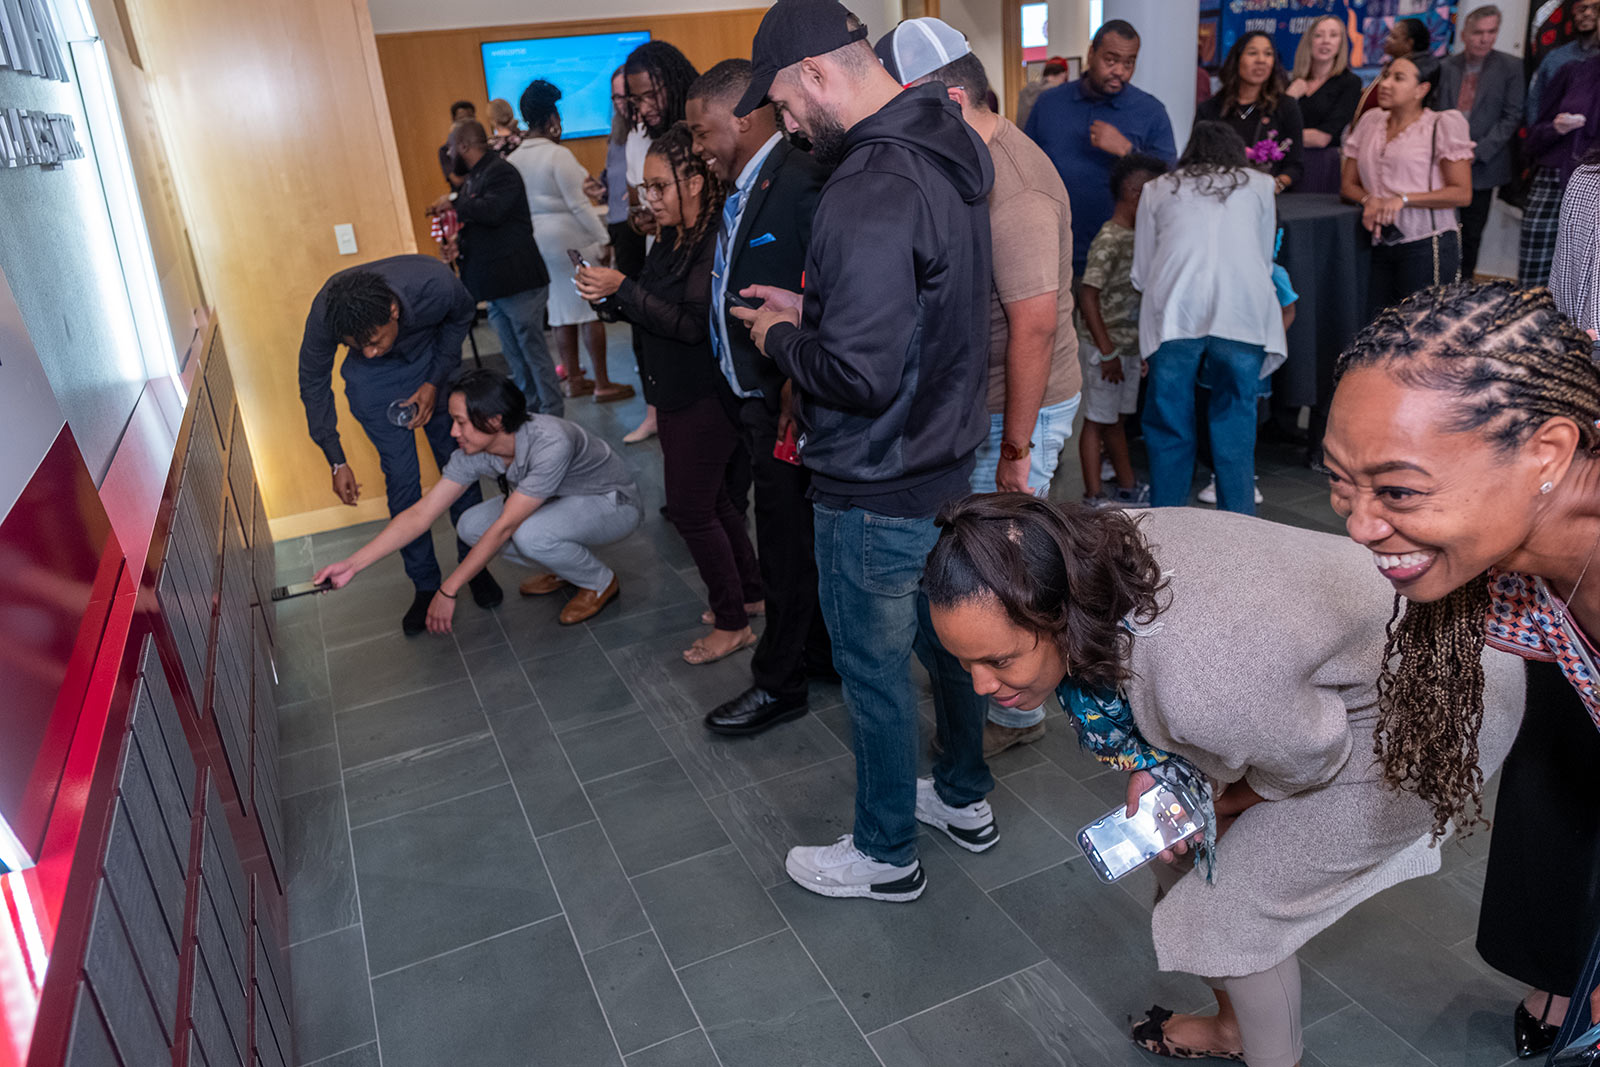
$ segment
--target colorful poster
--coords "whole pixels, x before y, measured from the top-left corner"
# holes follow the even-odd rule
[[[1420,0],[1224,0],[1221,11],[1219,48],[1222,57],[1243,34],[1259,29],[1272,34],[1286,70],[1291,66],[1301,37],[1316,19],[1330,14],[1344,21],[1352,43],[1351,66],[1369,78],[1381,65],[1383,42],[1397,19],[1419,18],[1430,31],[1434,55],[1447,55],[1453,38],[1456,1]]]

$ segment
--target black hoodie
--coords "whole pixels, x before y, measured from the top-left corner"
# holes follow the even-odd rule
[[[802,326],[775,325],[766,336],[766,351],[798,388],[802,460],[813,472],[814,495],[823,502],[904,517],[932,516],[944,502],[965,494],[974,451],[988,436],[986,406],[991,248],[987,201],[994,177],[990,154],[937,82],[905,91],[847,132],[844,158],[820,193],[806,265]]]

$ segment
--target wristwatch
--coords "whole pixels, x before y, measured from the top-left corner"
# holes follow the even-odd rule
[[[1028,442],[1024,447],[1019,447],[1008,441],[1002,441],[1000,448],[1001,458],[1006,461],[1014,461],[1022,459],[1028,456],[1033,446],[1032,442]]]

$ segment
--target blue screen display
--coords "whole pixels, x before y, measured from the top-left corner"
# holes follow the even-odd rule
[[[558,105],[565,138],[600,136],[610,133],[612,116],[610,76],[636,47],[651,40],[648,31],[574,36],[482,43],[481,48],[489,99],[502,98],[509,102],[521,121],[520,99],[523,92],[534,79],[542,78],[556,85],[563,93]]]

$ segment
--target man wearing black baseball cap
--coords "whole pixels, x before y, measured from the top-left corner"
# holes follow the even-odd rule
[[[902,91],[866,43],[867,28],[835,0],[780,0],[766,13],[753,43],[753,81],[734,111],[742,115],[771,100],[789,130],[807,135],[819,163],[834,169],[818,200],[801,295],[769,286],[748,286],[741,295],[763,302],[759,310],[734,309],[758,346],[796,386],[801,458],[811,471],[820,597],[853,726],[857,781],[854,832],[830,846],[791,848],[785,866],[795,882],[821,895],[909,902],[921,894],[926,878],[917,858],[917,696],[909,676],[910,655],[935,641],[919,591],[921,571],[938,534],[933,518],[946,503],[967,495],[975,448],[988,438],[986,404],[990,243],[986,200],[994,177],[988,150],[938,84]],[[984,852],[999,839],[984,793],[993,785],[981,758],[982,714],[948,722],[940,709],[946,751],[935,768],[944,829],[962,848]]]

